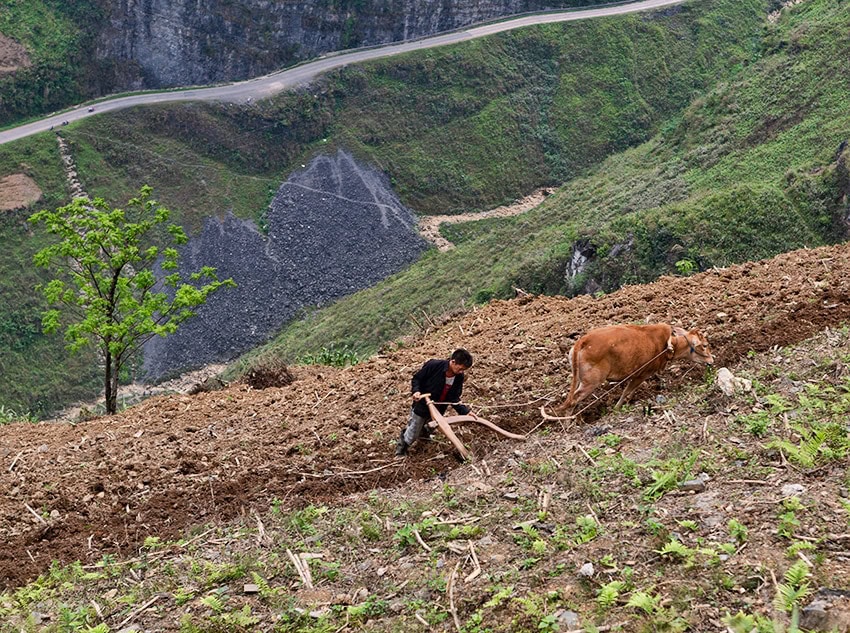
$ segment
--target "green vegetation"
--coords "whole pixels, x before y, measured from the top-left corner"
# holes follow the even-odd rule
[[[815,0],[785,12],[786,18],[768,28],[730,77],[662,125],[660,133],[649,142],[611,157],[567,183],[537,209],[518,217],[454,226],[451,233],[465,237],[452,252],[426,255],[413,267],[369,289],[309,315],[287,327],[267,349],[288,359],[333,342],[350,346],[364,355],[420,329],[426,321],[479,301],[513,296],[515,286],[536,293],[572,293],[581,291],[590,280],[606,291],[682,271],[682,261],[692,262],[686,273],[766,257],[795,248],[833,242],[843,237],[841,198],[850,186],[846,171],[847,151],[836,161],[838,147],[850,134],[850,118],[842,104],[841,60],[850,55],[846,40],[836,35],[850,25],[847,7]],[[767,126],[751,114],[758,104],[779,102],[783,111],[801,113],[781,126]],[[596,255],[583,272],[571,279],[564,272],[578,241]],[[821,45],[799,46],[801,29],[807,40]],[[536,154],[527,150],[527,165]],[[722,14],[730,9],[712,4]]]
[[[844,107],[841,60],[847,59],[847,6],[816,0],[786,10],[779,23],[764,26],[764,1],[724,1],[686,5],[659,15],[640,15],[523,29],[472,42],[346,68],[332,74],[312,88],[248,106],[187,104],[140,109],[92,118],[65,129],[88,191],[116,205],[139,180],[155,184],[159,196],[189,232],[198,229],[206,216],[228,210],[263,225],[267,203],[286,174],[316,154],[343,146],[386,171],[405,201],[422,213],[484,209],[513,199],[537,187],[568,182],[536,210],[517,217],[453,226],[450,234],[463,237],[454,252],[427,254],[409,269],[333,305],[308,311],[258,354],[279,355],[286,364],[331,349],[347,349],[358,358],[395,343],[451,313],[491,299],[511,297],[516,287],[535,293],[578,293],[589,287],[609,291],[625,283],[644,282],[669,273],[690,274],[706,268],[842,239],[840,199],[849,181],[835,155],[840,143],[850,135],[850,119]],[[577,242],[596,255],[580,274],[564,274]],[[9,149],[8,164],[35,139]]]
[[[170,212],[151,198],[152,188],[143,185],[138,197],[130,199],[125,208],[112,208],[101,199],[76,198],[71,204],[52,211],[42,210],[29,219],[34,224],[44,224],[48,233],[59,238],[34,254],[36,266],[54,269],[55,277],[41,287],[49,304],[57,307],[43,312],[42,327],[49,334],[62,329],[71,352],[87,351],[96,344],[103,362],[105,413],[114,414],[117,410],[118,383],[134,361],[143,343],[153,337],[173,334],[182,323],[195,315],[195,309],[206,302],[208,295],[221,288],[235,285],[232,280],[218,281],[214,268],[204,267],[184,281],[178,269],[178,252],[175,248],[189,240],[180,225],[166,225]],[[164,272],[161,285],[157,280],[155,266]]]
[[[82,0],[68,3],[61,0],[0,0],[0,32],[25,48],[30,64],[0,78],[0,125],[16,120],[72,105],[92,93],[94,87],[105,78],[100,75],[104,69],[92,60],[94,33],[105,17],[101,4],[93,0]]]

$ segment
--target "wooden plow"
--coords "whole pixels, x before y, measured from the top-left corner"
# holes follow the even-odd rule
[[[470,454],[463,444],[451,429],[451,425],[472,422],[479,424],[508,438],[521,441],[525,440],[526,436],[512,433],[505,430],[487,420],[477,416],[467,415],[444,416],[439,411],[435,403],[431,399],[428,393],[420,395],[424,398],[430,412],[432,419],[436,426],[450,441],[464,460],[470,459]]]

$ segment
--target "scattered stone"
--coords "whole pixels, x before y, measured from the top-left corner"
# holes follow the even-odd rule
[[[414,598],[421,601],[426,602],[431,601],[431,590],[426,587],[417,590],[414,594]]]
[[[562,610],[555,613],[555,616],[559,624],[559,630],[566,631],[572,631],[580,628],[580,619],[578,614],[570,610]]]
[[[243,592],[247,594],[254,594],[259,593],[260,589],[257,584],[245,584],[243,588]]]
[[[748,392],[752,391],[752,381],[734,376],[728,368],[723,367],[718,370],[716,378],[716,383],[724,395],[731,397],[737,393]]]
[[[578,574],[580,577],[589,578],[594,575],[594,567],[591,562],[586,563],[579,569]]]
[[[781,493],[783,497],[787,497],[798,496],[805,492],[805,487],[800,484],[787,484],[782,487]]]
[[[706,488],[705,481],[700,478],[695,479],[682,482],[679,485],[679,490],[685,491],[704,492]]]
[[[503,497],[504,498],[508,500],[515,501],[519,499],[519,495],[515,493],[511,492],[507,492],[502,495]]]
[[[844,633],[850,633],[850,592],[836,589],[820,588],[811,603],[801,610],[800,627],[805,630]]]

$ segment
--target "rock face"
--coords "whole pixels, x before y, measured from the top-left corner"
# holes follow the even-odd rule
[[[592,0],[472,0],[360,0],[356,2],[331,0],[276,2],[260,0],[106,0],[108,27],[99,34],[96,56],[120,69],[121,77],[115,77],[127,88],[151,88],[201,84],[249,78],[331,51],[401,41],[461,27],[492,18],[547,8],[599,4]]]
[[[268,236],[261,234],[253,223],[229,215],[223,220],[209,219],[200,235],[192,238],[181,253],[181,272],[184,277],[204,265],[216,267],[219,278],[232,277],[239,287],[221,290],[172,336],[150,340],[144,349],[144,372],[146,379],[156,381],[168,375],[207,363],[229,360],[268,339],[302,307],[326,303],[372,285],[414,262],[428,245],[416,232],[416,215],[400,203],[383,174],[354,160],[351,155],[341,150],[334,156],[318,156],[303,170],[293,173],[278,191],[267,212]]]

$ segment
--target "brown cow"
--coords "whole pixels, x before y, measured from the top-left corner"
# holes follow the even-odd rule
[[[708,342],[703,334],[695,329],[687,333],[684,329],[661,323],[648,325],[617,325],[598,328],[591,330],[579,339],[570,351],[570,362],[572,370],[572,380],[569,397],[555,409],[558,413],[572,412],[576,405],[606,381],[628,381],[616,406],[622,405],[644,380],[662,370],[670,360],[686,358],[698,363],[713,365],[713,359]]]

